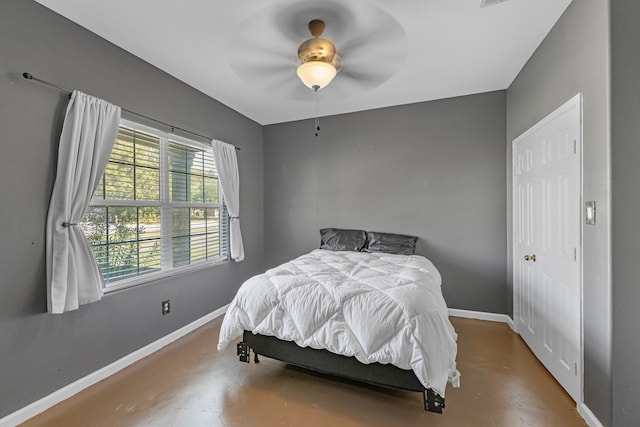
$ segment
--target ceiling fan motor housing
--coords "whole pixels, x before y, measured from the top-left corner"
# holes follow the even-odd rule
[[[338,70],[341,68],[341,61],[334,44],[330,40],[318,37],[307,40],[301,44],[298,50],[298,57],[301,63],[305,63],[311,61],[320,61],[330,63]]]
[[[298,49],[298,58],[302,64],[312,61],[319,61],[328,63],[332,65],[339,71],[342,65],[341,59],[337,52],[335,45],[330,40],[320,37],[324,31],[326,26],[325,22],[319,19],[314,19],[308,23],[309,30],[313,37],[307,40],[300,45]]]

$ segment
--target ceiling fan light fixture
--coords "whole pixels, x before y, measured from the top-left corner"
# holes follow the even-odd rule
[[[315,90],[322,89],[330,83],[337,74],[337,70],[335,66],[330,63],[323,61],[319,61],[309,61],[302,64],[297,68],[297,74],[303,84],[310,88]]]

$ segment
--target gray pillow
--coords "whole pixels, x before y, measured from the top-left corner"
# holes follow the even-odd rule
[[[366,252],[379,252],[392,254],[411,255],[415,254],[415,248],[418,237],[388,233],[372,232],[370,230],[367,234],[367,243],[363,251]]]
[[[366,233],[362,230],[353,230],[333,228],[325,228],[320,230],[321,242],[320,249],[323,249],[335,251],[361,251],[364,247],[366,243]]]

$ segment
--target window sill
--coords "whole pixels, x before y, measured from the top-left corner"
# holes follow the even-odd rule
[[[184,274],[206,269],[228,263],[230,259],[228,258],[224,258],[218,260],[200,263],[172,269],[171,270],[154,273],[122,280],[112,284],[106,285],[103,289],[104,295],[110,294],[134,287],[135,287]]]

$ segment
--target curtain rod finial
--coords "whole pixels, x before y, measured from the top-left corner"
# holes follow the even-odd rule
[[[26,72],[22,74],[25,79],[29,79],[32,80],[33,78],[33,76],[29,73]]]

